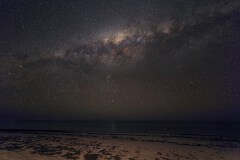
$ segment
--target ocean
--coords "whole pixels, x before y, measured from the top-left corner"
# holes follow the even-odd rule
[[[2,121],[0,124],[0,130],[4,131],[5,130],[23,131],[28,130],[33,131],[35,130],[40,131],[63,132],[93,132],[116,133],[139,133],[160,134],[170,134],[203,135],[214,135],[221,136],[240,137],[240,123],[234,123],[208,122],[170,122],[148,121],[38,121],[10,122]]]

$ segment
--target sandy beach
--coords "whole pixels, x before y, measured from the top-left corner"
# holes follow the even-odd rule
[[[0,160],[65,160],[100,160],[104,159],[115,160],[188,160],[239,160],[240,154],[240,138],[223,137],[213,136],[179,135],[155,134],[124,134],[84,133],[52,133],[38,132],[10,133],[4,132],[0,134]]]

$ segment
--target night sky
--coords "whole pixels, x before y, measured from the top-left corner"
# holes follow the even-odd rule
[[[234,0],[97,0],[50,0],[46,1],[34,0],[0,0],[0,120],[7,120],[186,120],[209,121],[240,121],[240,0]]]

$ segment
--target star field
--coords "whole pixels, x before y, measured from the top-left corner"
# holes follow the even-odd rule
[[[45,1],[21,0],[0,1],[0,110],[0,118],[20,120],[24,119],[77,120],[93,120],[97,119],[104,120],[195,120],[226,121],[239,120],[240,74],[239,60],[240,32],[239,28],[240,4],[237,0],[205,1],[191,1],[183,0],[179,1],[155,0],[126,0],[120,1],[116,0],[60,1],[51,0]]]

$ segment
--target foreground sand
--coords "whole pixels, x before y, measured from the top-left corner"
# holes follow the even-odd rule
[[[0,133],[0,160],[60,160],[64,159],[71,160],[81,159],[92,160],[102,159],[117,160],[186,160],[240,160],[240,139],[238,138],[207,136],[174,135],[162,135],[126,134],[92,134],[54,133],[33,132],[17,133],[8,133]]]

